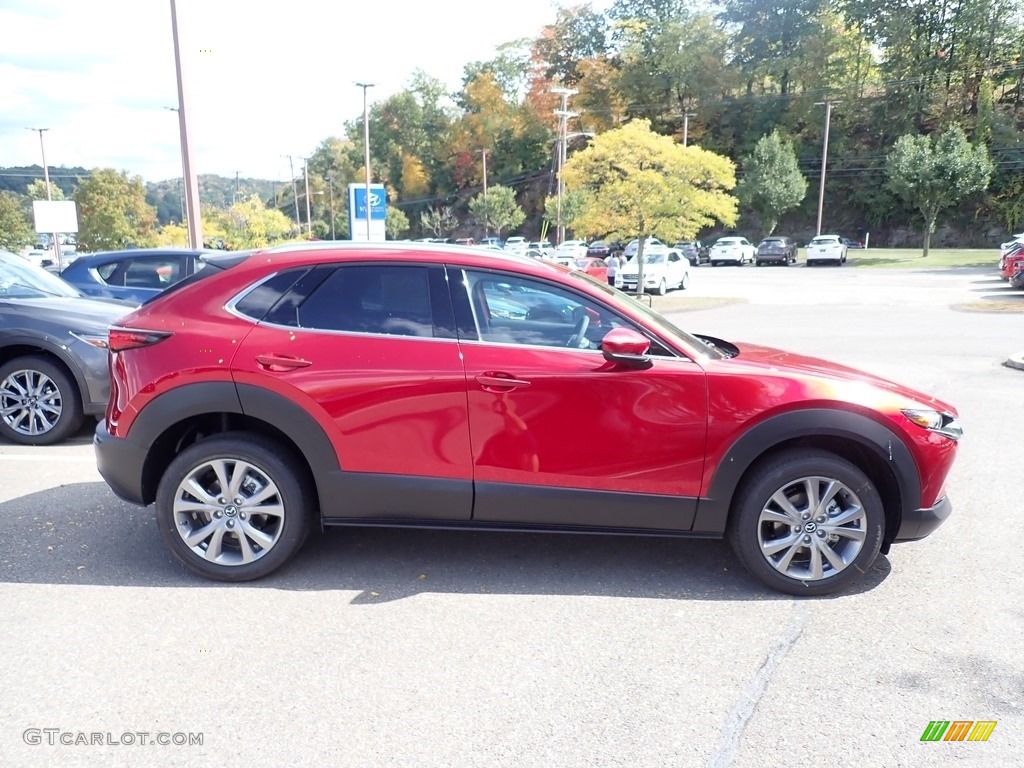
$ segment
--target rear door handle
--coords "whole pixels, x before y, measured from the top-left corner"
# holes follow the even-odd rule
[[[282,372],[310,366],[311,361],[287,355],[271,354],[259,354],[255,359],[260,366],[269,371],[276,372]]]
[[[488,372],[475,377],[477,382],[487,391],[494,392],[502,392],[517,388],[526,387],[530,386],[530,382],[515,378],[510,374],[498,372]]]

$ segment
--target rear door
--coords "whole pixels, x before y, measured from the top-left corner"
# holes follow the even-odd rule
[[[464,366],[460,355],[444,270],[439,265],[379,263],[323,265],[306,271],[245,338],[232,362],[236,383],[273,391],[302,406],[324,427],[336,451],[340,472],[328,479],[333,507],[322,511],[325,518],[468,520],[472,510],[472,475]]]

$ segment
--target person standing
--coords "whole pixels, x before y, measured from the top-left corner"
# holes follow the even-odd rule
[[[620,258],[617,253],[614,253],[608,258],[607,263],[608,267],[607,274],[608,284],[613,287],[615,287],[617,273],[621,264],[620,263]]]

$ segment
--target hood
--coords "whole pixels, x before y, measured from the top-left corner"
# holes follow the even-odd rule
[[[33,326],[43,322],[54,325],[65,326],[68,330],[98,332],[104,331],[119,318],[134,310],[135,306],[120,302],[115,302],[86,298],[64,297],[46,297],[42,298],[11,299],[0,302],[0,314],[9,317],[12,325],[23,325],[25,320],[29,320]]]
[[[833,382],[833,387],[828,387],[833,399],[841,399],[857,403],[864,398],[857,396],[867,387],[886,392],[896,399],[917,404],[956,415],[957,411],[951,405],[925,393],[870,373],[826,360],[778,349],[743,343],[735,343],[740,354],[717,363],[727,365],[739,365],[756,374],[757,370],[763,371],[763,376],[781,375],[787,377],[806,377]],[[910,407],[909,403],[901,407]]]

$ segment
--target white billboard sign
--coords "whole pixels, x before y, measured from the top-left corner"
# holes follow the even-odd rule
[[[76,203],[72,201],[33,201],[33,211],[35,223],[35,232],[40,233],[75,233],[79,232]]]

